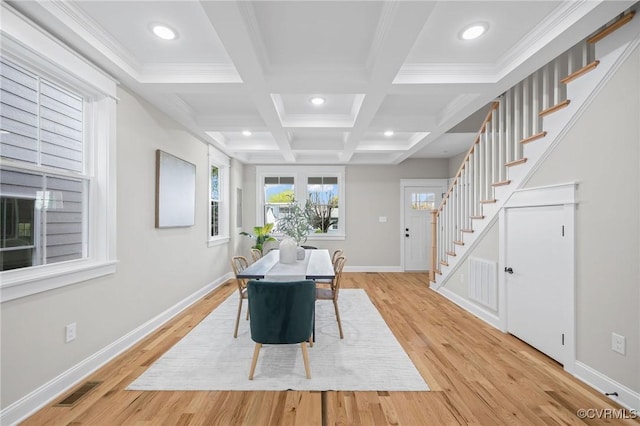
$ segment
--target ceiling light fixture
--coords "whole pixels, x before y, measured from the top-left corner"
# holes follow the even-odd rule
[[[242,135],[247,137],[252,135],[252,132],[248,130],[243,130],[242,133]]]
[[[476,23],[467,27],[461,32],[460,37],[464,40],[473,40],[478,38],[486,32],[488,28],[488,24],[484,23]]]
[[[176,38],[176,34],[174,30],[169,27],[165,25],[159,24],[154,24],[151,29],[156,36],[164,40],[172,40]]]
[[[319,96],[315,96],[311,98],[310,101],[313,105],[318,106],[322,105],[326,102],[325,98]]]
[[[394,131],[392,130],[388,130],[384,132],[384,136],[386,137],[390,137],[394,135]]]

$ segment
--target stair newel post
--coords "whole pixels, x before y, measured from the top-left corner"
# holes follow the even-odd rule
[[[430,281],[435,283],[435,276],[437,265],[437,259],[438,255],[437,250],[437,232],[438,228],[437,224],[438,214],[438,210],[434,208],[431,212],[431,233],[432,237],[431,252]]]

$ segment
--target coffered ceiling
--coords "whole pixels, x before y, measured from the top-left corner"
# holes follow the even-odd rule
[[[8,2],[116,77],[119,81],[180,122],[199,137],[245,163],[372,164],[397,164],[410,157],[450,157],[468,149],[484,116],[484,107],[496,96],[629,7],[633,1],[450,1],[94,1],[18,1]],[[459,36],[466,25],[482,22],[489,28],[479,39],[465,41]],[[153,34],[150,27],[157,22],[168,26],[176,32],[175,40],[162,40]],[[325,99],[324,105],[314,105],[309,101],[315,96]]]

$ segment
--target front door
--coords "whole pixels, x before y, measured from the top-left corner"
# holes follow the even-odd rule
[[[431,248],[431,210],[435,209],[439,206],[441,199],[442,187],[410,186],[404,187],[404,213],[403,232],[404,238],[404,270],[413,271],[425,271],[429,269]]]
[[[564,227],[564,206],[552,206],[513,208],[506,209],[506,240],[505,277],[507,312],[507,331],[559,362],[564,364],[568,347],[565,343],[565,336],[569,329],[572,320],[568,315],[572,298],[573,284],[571,280],[571,270],[573,263],[571,256],[569,230]]]

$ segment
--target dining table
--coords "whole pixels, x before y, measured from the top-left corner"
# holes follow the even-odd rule
[[[335,273],[329,252],[327,249],[306,249],[304,259],[299,259],[292,263],[281,263],[279,250],[275,249],[270,251],[261,258],[242,271],[238,273],[237,278],[248,279],[263,279],[271,281],[294,281],[307,279],[318,280],[330,280],[335,277]]]

